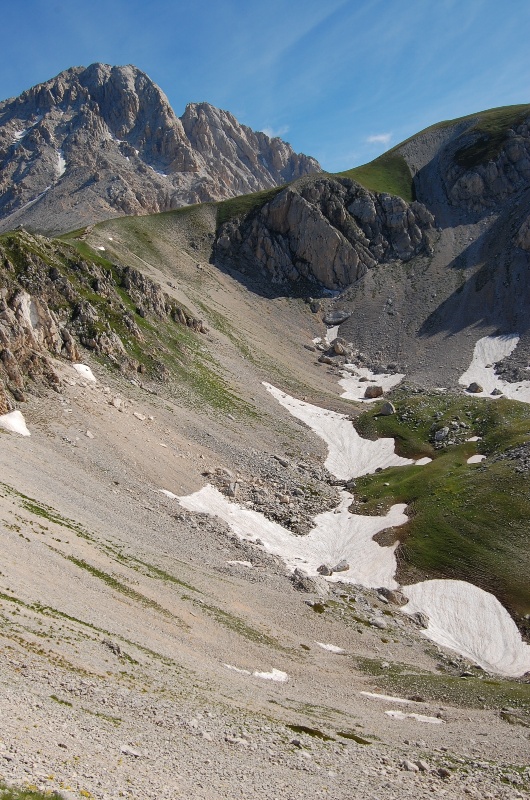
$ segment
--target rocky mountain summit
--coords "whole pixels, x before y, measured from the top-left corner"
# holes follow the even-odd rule
[[[242,125],[229,113],[205,103],[189,103],[181,119],[176,116],[163,92],[142,72],[133,66],[116,67],[95,64],[66,70],[54,78],[0,104],[0,230],[9,230],[20,224],[42,232],[59,233],[117,215],[155,213],[188,204],[211,201],[272,187],[321,169],[314,159],[296,153],[283,141]]]

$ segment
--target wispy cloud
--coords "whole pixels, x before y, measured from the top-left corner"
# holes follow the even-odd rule
[[[383,133],[379,134],[375,134],[371,135],[366,138],[366,142],[372,144],[379,144],[388,145],[392,138],[392,133]]]
[[[272,138],[285,136],[289,130],[289,125],[285,125],[278,128],[266,127],[265,126],[262,130],[268,137]]]

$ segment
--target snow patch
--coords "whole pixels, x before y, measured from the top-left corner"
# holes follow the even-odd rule
[[[360,695],[374,699],[381,700],[387,702],[394,702],[402,704],[411,704],[415,701],[413,701],[403,698],[376,693],[369,692],[365,691],[360,691]]]
[[[251,675],[252,673],[248,670],[238,668],[232,665],[224,663],[223,666],[232,671],[236,672],[240,674]]]
[[[229,565],[237,565],[244,566],[249,568],[253,568],[253,564],[251,562],[243,560],[229,560],[225,562]]]
[[[316,577],[318,568],[323,563],[335,564],[344,559],[351,565],[348,570],[331,575],[328,580],[362,585],[369,588],[385,587],[393,589],[398,586],[393,577],[397,567],[395,553],[397,542],[389,547],[381,547],[373,538],[379,532],[387,528],[404,524],[408,519],[404,512],[405,504],[394,505],[386,516],[364,516],[351,514],[348,509],[353,497],[347,492],[341,492],[342,499],[337,509],[319,515],[314,519],[315,527],[305,536],[298,536],[260,513],[230,501],[212,485],[207,485],[197,492],[179,499],[180,505],[190,511],[214,515],[228,524],[235,535],[242,540],[254,542],[260,540],[267,551],[281,557],[292,571],[303,563],[307,573]]]
[[[358,367],[352,364],[344,364],[344,370],[352,374],[348,377],[343,377],[338,383],[344,390],[341,396],[346,399],[355,400],[370,403],[381,398],[365,398],[364,395],[367,387],[372,383],[377,386],[381,386],[385,393],[400,383],[406,375],[402,374],[385,374],[387,373],[376,374],[369,369],[364,367]]]
[[[414,713],[405,713],[399,710],[386,710],[385,714],[395,719],[403,720],[408,719],[413,719],[420,722],[434,724],[443,724],[443,720],[436,717],[432,717],[420,714]]]
[[[334,645],[330,644],[322,643],[317,641],[316,644],[323,649],[330,652],[338,654],[342,654],[346,652],[344,649]]]
[[[353,478],[372,473],[378,468],[385,468],[391,466],[402,466],[414,463],[413,460],[397,456],[394,451],[394,438],[382,438],[375,441],[366,440],[359,435],[346,415],[318,407],[289,396],[268,383],[264,383],[265,388],[294,416],[310,427],[328,446],[328,456],[325,462],[326,468],[336,477],[342,479]]]
[[[250,671],[245,669],[241,669],[229,664],[224,663],[223,666],[230,670],[240,674],[256,677],[266,680],[270,680],[278,682],[287,682],[289,678],[288,674],[274,668],[269,672]]]
[[[469,583],[461,581],[436,579],[401,588],[410,602],[401,609],[409,615],[419,611],[427,615],[429,619],[428,627],[422,633],[437,644],[448,647],[489,671],[513,677],[519,676],[530,670],[530,646],[524,642],[512,618],[495,596]]]
[[[331,327],[327,329],[326,338],[329,344],[333,343],[337,337],[338,336],[339,326],[337,325],[338,326]]]
[[[429,457],[422,457],[414,462],[414,464],[418,466],[425,465],[432,462],[433,459]]]
[[[17,433],[26,437],[31,435],[28,429],[23,415],[19,410],[15,410],[4,415],[0,416],[0,427],[10,432]]]
[[[169,490],[161,489],[156,491],[166,496],[171,499],[175,499],[177,500],[180,498]]]
[[[76,363],[72,365],[75,371],[88,381],[93,382],[98,382],[92,371],[86,364]]]
[[[467,463],[470,464],[480,463],[482,461],[486,459],[486,455],[480,454],[476,454],[467,459]]]
[[[254,677],[257,677],[265,680],[269,680],[279,682],[287,682],[289,678],[288,674],[284,672],[274,668],[269,672],[260,672],[256,671],[252,673]]]
[[[63,150],[57,150],[57,178],[59,178],[65,173],[66,169],[66,162],[64,156]]]
[[[523,402],[530,403],[530,380],[512,383],[507,382],[495,374],[494,365],[509,356],[516,348],[520,338],[517,333],[498,336],[489,336],[479,339],[475,346],[472,361],[469,367],[459,379],[459,384],[466,387],[475,382],[482,386],[484,391],[480,393],[473,393],[473,396],[490,396],[494,390],[499,390],[507,398]]]

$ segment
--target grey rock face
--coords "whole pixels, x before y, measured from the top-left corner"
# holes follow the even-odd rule
[[[230,221],[220,228],[215,255],[225,265],[260,272],[277,284],[306,280],[318,283],[329,289],[337,289],[350,285],[378,263],[397,259],[405,261],[422,252],[430,252],[435,235],[433,216],[417,201],[410,204],[398,197],[370,192],[349,179],[320,178],[301,181],[284,189],[272,200],[242,220]]]
[[[239,124],[232,115],[204,103],[188,105],[182,118],[177,118],[163,92],[141,71],[132,66],[117,67],[94,63],[89,68],[77,67],[0,104],[0,199],[1,231],[22,225],[45,232],[56,233],[117,215],[154,213],[192,203],[216,200],[269,188],[321,169],[314,159],[296,154],[288,144]]]
[[[509,130],[506,140],[495,157],[485,163],[481,163],[471,168],[467,168],[454,160],[447,170],[445,178],[447,191],[450,202],[475,211],[496,207],[508,198],[528,186],[530,178],[530,118]],[[480,141],[480,134],[474,133],[467,144],[472,145]]]

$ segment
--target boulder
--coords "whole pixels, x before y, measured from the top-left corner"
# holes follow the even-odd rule
[[[471,382],[467,388],[468,393],[482,393],[484,390],[482,386],[477,382]]]
[[[376,385],[368,386],[365,391],[364,396],[367,399],[374,399],[383,395],[383,387]]]
[[[382,406],[379,412],[380,415],[387,416],[392,415],[396,413],[396,410],[394,406],[391,402],[387,401],[386,401]]]
[[[321,596],[325,596],[330,593],[328,584],[323,577],[311,577],[296,567],[291,577],[291,582],[296,590],[309,593],[315,593]]]

